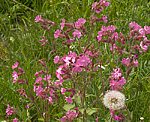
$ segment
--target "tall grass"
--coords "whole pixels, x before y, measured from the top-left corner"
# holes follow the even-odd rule
[[[64,18],[69,21],[74,21],[78,19],[76,18],[83,17],[88,18],[90,14],[90,7],[94,0],[31,0],[0,0],[0,51],[0,115],[0,121],[5,119],[5,111],[7,103],[9,103],[15,106],[21,106],[17,109],[21,112],[18,116],[26,121],[27,115],[24,115],[24,101],[18,97],[15,86],[13,86],[11,76],[12,71],[11,66],[17,59],[21,64],[22,68],[26,71],[26,76],[30,84],[28,90],[32,89],[32,85],[34,81],[33,76],[36,71],[41,68],[37,61],[42,58],[49,59],[49,66],[52,74],[54,75],[56,67],[53,64],[53,59],[54,55],[50,51],[53,46],[52,43],[52,32],[55,30],[51,30],[50,33],[46,33],[49,41],[49,46],[45,47],[41,47],[38,42],[43,34],[43,30],[36,24],[34,23],[34,19],[37,14],[40,14],[46,18],[59,23],[62,18]],[[144,117],[144,121],[147,122],[150,120],[149,112],[150,110],[150,76],[150,51],[140,57],[140,66],[137,71],[131,74],[130,82],[126,86],[125,94],[130,100],[127,104],[132,116],[132,122],[138,122],[140,117]],[[109,24],[115,25],[121,31],[126,33],[128,29],[128,25],[130,21],[135,21],[141,25],[149,25],[150,21],[150,4],[149,0],[111,0],[111,5],[108,10],[104,12],[109,18]],[[91,94],[95,94],[98,95],[97,82],[91,86]],[[60,109],[56,106],[56,110],[49,114],[59,117],[61,116],[61,113],[55,114]],[[104,112],[100,111],[99,115],[104,117],[110,116]],[[58,50],[63,50],[61,43],[57,43]],[[97,105],[97,107],[102,107],[101,105]],[[32,113],[34,116],[34,108]],[[105,121],[103,118],[101,122]],[[89,117],[89,121],[92,121]]]

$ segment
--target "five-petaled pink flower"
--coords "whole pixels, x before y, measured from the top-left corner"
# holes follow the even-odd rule
[[[7,116],[10,116],[15,113],[15,111],[13,107],[11,107],[8,103],[6,110],[6,111]]]
[[[57,29],[54,34],[54,38],[56,38],[60,37],[61,31],[62,30]]]
[[[74,38],[77,38],[75,37],[80,38],[82,36],[81,32],[78,30],[76,30],[72,33]]]

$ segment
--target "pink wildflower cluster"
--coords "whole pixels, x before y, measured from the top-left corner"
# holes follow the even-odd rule
[[[6,110],[6,116],[8,117],[14,115],[16,113],[14,107],[11,107],[8,103]],[[15,119],[14,117],[13,122],[19,122],[19,121],[16,117]]]
[[[105,0],[101,0],[98,2],[94,2],[92,5],[92,10],[93,10],[97,13],[103,12],[101,11],[103,10],[111,4]]]
[[[47,74],[45,71],[41,70],[41,71],[35,73],[36,81],[35,79],[34,87],[34,91],[36,94],[36,96],[42,98],[44,100],[48,100],[51,105],[54,101],[55,100],[57,99],[57,94],[55,92],[57,89],[53,83],[52,81],[51,83],[51,75]]]
[[[12,107],[8,104],[6,110],[6,115],[9,116],[13,115],[15,112],[14,108]]]
[[[91,65],[91,60],[89,56],[89,55],[84,54],[80,54],[79,56],[74,52],[69,52],[69,54],[65,56],[64,55],[61,59],[59,56],[56,56],[54,59],[54,63],[60,64],[59,68],[56,71],[56,77],[59,79],[58,82],[55,83],[58,85],[62,85],[64,79],[66,79],[70,78],[72,74],[77,73],[84,71],[88,71],[89,69],[90,63]]]
[[[112,90],[121,90],[124,85],[125,85],[126,81],[124,77],[122,76],[121,69],[119,68],[115,68],[117,69],[114,69],[109,80],[110,82],[111,91]]]
[[[35,21],[36,23],[40,23],[42,28],[46,30],[50,30],[51,27],[55,25],[55,23],[54,22],[47,19],[44,19],[41,15],[38,15],[35,17]]]
[[[62,38],[66,41],[63,43],[67,44],[71,44],[70,43],[75,41],[77,39],[81,38],[85,33],[85,29],[84,25],[86,22],[87,21],[83,18],[79,18],[76,22],[72,23],[67,23],[65,19],[62,19],[62,22],[60,24],[60,29],[57,29],[54,34],[54,38]],[[70,34],[71,32],[72,34],[72,35]]]
[[[112,118],[116,121],[123,121],[124,119],[124,115],[122,113],[116,114],[116,111],[114,110],[110,110],[110,114]]]
[[[68,111],[67,112],[65,116],[64,116],[59,120],[62,122],[72,122],[76,117],[77,119],[78,114],[79,113],[74,110],[70,110]]]
[[[102,39],[104,38],[102,37],[105,37],[106,40],[106,36],[108,38],[107,41],[109,42],[113,39],[116,41],[118,38],[118,34],[116,31],[115,33],[116,27],[112,25],[111,26],[107,26],[106,28],[106,26],[102,26],[101,30],[98,32],[97,40],[100,42],[101,41],[106,41]]]
[[[14,83],[23,84],[27,84],[27,81],[25,79],[19,78],[25,73],[23,69],[19,67],[19,62],[17,61],[12,65],[12,69],[14,70],[12,74],[13,82]],[[25,90],[22,88],[17,90],[21,96],[27,97]]]
[[[127,58],[123,58],[122,60],[122,64],[128,67],[135,66],[133,67],[138,67],[138,60],[137,59],[133,57],[133,59]]]
[[[144,26],[144,28],[143,28],[135,22],[131,22],[129,25],[130,31],[130,38],[133,38],[136,42],[136,40],[139,41],[140,41],[140,45],[134,45],[134,48],[140,52],[146,52],[147,51],[149,46],[150,46],[150,40],[148,40],[147,35],[149,35],[150,33],[150,26]]]

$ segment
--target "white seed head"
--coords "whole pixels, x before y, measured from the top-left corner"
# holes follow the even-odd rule
[[[140,120],[144,120],[144,117],[140,117]]]
[[[118,91],[112,90],[110,91],[109,91],[104,95],[103,102],[106,107],[113,110],[117,110],[122,109],[125,105],[125,95],[122,93]]]

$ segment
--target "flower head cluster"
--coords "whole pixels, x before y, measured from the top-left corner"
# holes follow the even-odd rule
[[[51,81],[51,75],[47,74],[45,71],[41,70],[41,71],[35,73],[36,79],[34,85],[34,91],[36,94],[36,96],[42,98],[44,100],[48,100],[51,105],[57,97],[57,94],[55,92],[57,89],[53,83]]]
[[[61,64],[57,70],[56,71],[56,76],[59,80],[59,82],[55,82],[60,85],[61,85],[63,81],[63,79],[67,79],[71,77],[70,76],[74,73],[82,72],[83,71],[87,71],[89,66],[90,66],[91,62],[91,60],[89,56],[84,54],[79,55],[79,56],[74,52],[69,52],[69,54],[65,56],[64,56],[61,58],[58,56],[57,55],[54,59],[54,63],[56,63]]]
[[[119,68],[115,68],[117,69],[114,69],[109,80],[110,82],[110,86],[112,90],[121,90],[123,86],[126,82],[125,78],[122,76],[121,69]]]
[[[84,25],[86,22],[87,21],[83,18],[79,18],[76,22],[72,23],[67,23],[65,19],[62,19],[62,22],[60,24],[60,29],[57,29],[54,33],[54,38],[63,38],[65,40],[64,44],[71,45],[69,44],[75,41],[75,40],[80,38],[84,35],[85,31]]]
[[[93,10],[97,13],[99,13],[111,4],[105,0],[101,0],[98,2],[94,2],[92,5],[92,10]]]
[[[115,26],[111,25],[109,26],[105,27],[107,26],[102,26],[101,30],[98,32],[97,40],[100,41],[104,42],[103,41],[105,42],[105,40],[103,40],[103,38],[104,36],[106,40],[106,36],[109,43],[110,40],[115,40],[115,42],[118,38],[118,34],[119,33],[115,32],[116,28]]]
[[[54,22],[47,19],[44,19],[41,15],[37,15],[35,18],[35,22],[38,23],[40,23],[42,28],[46,30],[50,30],[50,27],[54,26],[56,24]]]
[[[12,107],[8,104],[6,110],[6,115],[9,116],[13,115],[15,112],[14,108]]]
[[[78,112],[77,112],[73,110],[69,110],[69,112],[68,110],[65,116],[64,116],[59,120],[62,122],[68,122],[69,121],[70,122],[74,120],[78,115]]]
[[[113,91],[109,91],[104,95],[103,102],[106,107],[112,110],[117,110],[122,109],[125,105],[125,97],[123,93],[122,95],[122,93],[118,91],[112,90]]]

